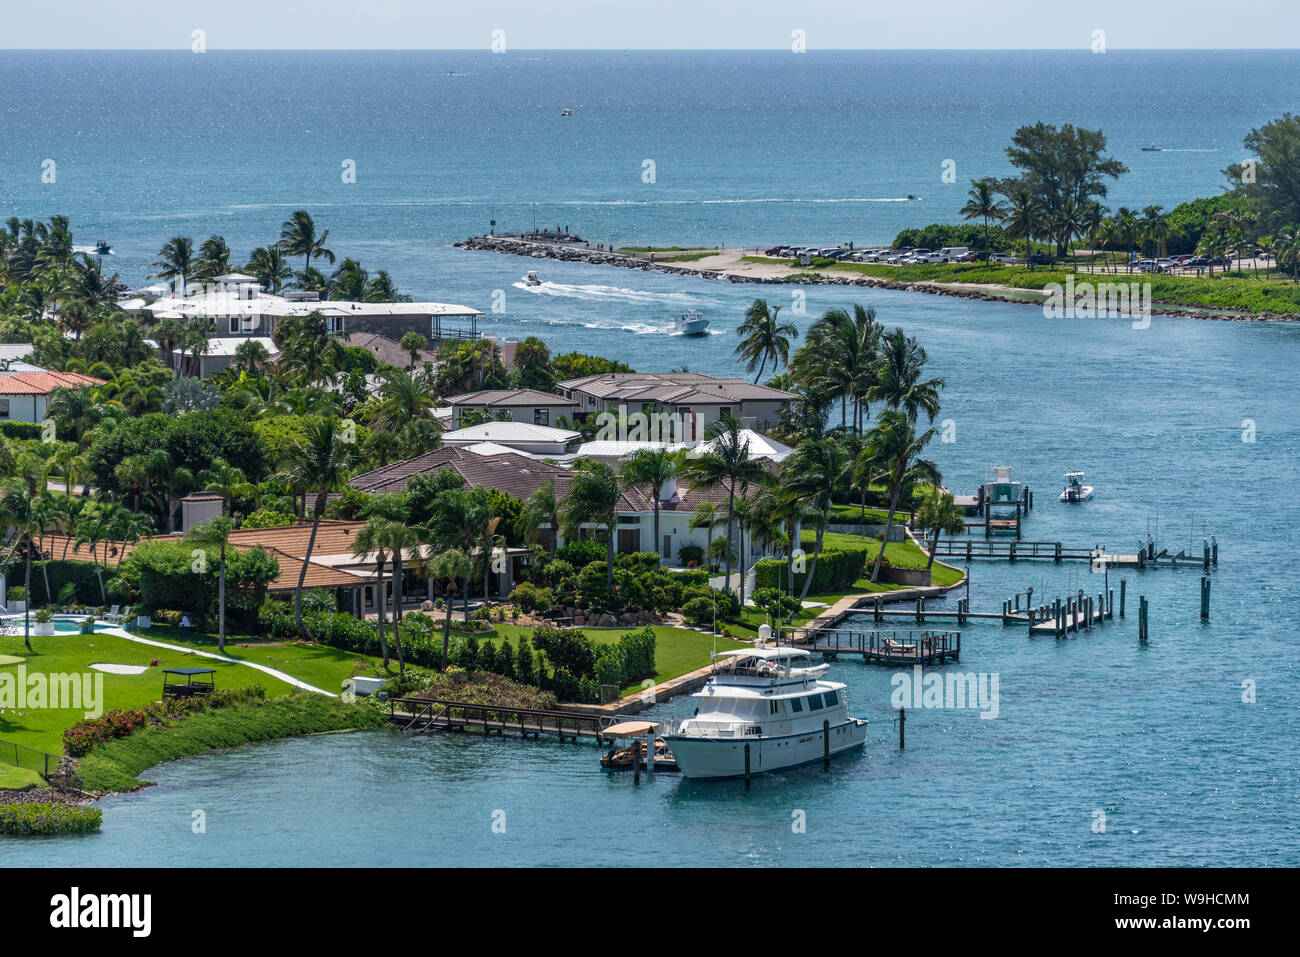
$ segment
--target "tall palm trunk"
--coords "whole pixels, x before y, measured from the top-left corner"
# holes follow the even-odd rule
[[[302,594],[304,587],[305,579],[318,531],[325,509],[327,494],[323,489],[317,494],[313,509],[313,523],[295,591],[294,610],[299,639],[307,642],[308,637],[302,614]]]
[[[402,598],[402,575],[401,552],[397,549],[393,559],[391,572],[394,594],[394,622],[393,626],[394,644],[399,664],[399,674],[404,674],[404,658],[401,644],[400,629]]]
[[[389,665],[388,647],[385,635],[385,623],[386,599],[384,593],[384,570],[386,563],[382,550],[377,553],[376,599],[378,627],[383,667],[387,669]]]
[[[443,637],[442,660],[441,670],[446,671],[448,664],[448,655],[450,631],[452,612],[452,595],[448,594],[447,599],[444,604],[444,622]]]
[[[814,577],[823,543],[825,531],[828,523],[829,513],[829,501],[823,510],[817,533],[813,560],[800,593],[799,600],[801,605],[807,595]]]
[[[905,472],[904,463],[900,462],[898,466],[898,476],[891,491],[890,506],[887,521],[887,529],[874,565],[871,580],[874,584],[877,580],[883,557],[892,532],[897,502]]]
[[[30,625],[31,593],[31,548],[30,536],[27,536],[26,563],[24,597],[25,601],[24,614],[24,641],[26,649],[29,653],[33,651],[30,640]]]
[[[223,540],[220,549],[219,587],[219,629],[218,644],[219,652],[224,653],[224,647],[226,628],[226,545]]]

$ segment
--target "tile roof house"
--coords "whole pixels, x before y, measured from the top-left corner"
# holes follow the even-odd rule
[[[667,411],[694,420],[695,427],[675,435],[677,442],[703,438],[701,430],[728,413],[747,427],[763,431],[777,425],[782,413],[795,398],[794,394],[737,378],[719,378],[700,373],[681,372],[677,373],[615,373],[595,375],[560,382],[557,387],[562,394],[578,403],[578,414],[589,415],[604,412],[640,413],[654,411]]]
[[[46,412],[51,394],[60,389],[75,389],[104,384],[103,380],[80,374],[40,370],[32,371],[0,373],[0,421],[42,422],[46,417]]]
[[[411,355],[400,347],[400,343],[382,334],[367,332],[351,332],[344,335],[347,346],[362,348],[371,353],[382,364],[408,369],[411,363]],[[423,349],[417,354],[416,365],[436,361],[436,352],[431,349]]]
[[[551,427],[560,416],[572,417],[577,408],[577,402],[564,396],[531,389],[497,389],[472,392],[450,397],[444,401],[453,409],[453,423],[459,426],[466,413],[475,410],[505,415],[512,421]]]

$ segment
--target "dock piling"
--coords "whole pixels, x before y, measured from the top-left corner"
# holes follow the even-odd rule
[[[899,726],[899,747],[901,751],[905,746],[905,723],[906,717],[905,708],[900,707],[898,724]]]
[[[1201,602],[1200,617],[1202,621],[1208,621],[1210,616],[1210,578],[1204,575],[1201,580]]]
[[[1120,580],[1120,593],[1119,616],[1124,619],[1125,616],[1125,605],[1126,579],[1122,578]]]

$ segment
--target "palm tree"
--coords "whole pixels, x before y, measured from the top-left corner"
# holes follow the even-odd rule
[[[706,528],[705,568],[710,570],[710,564],[712,559],[713,533],[716,526],[725,522],[712,501],[704,500],[696,509],[689,521],[689,528],[693,530],[700,528]]]
[[[831,437],[807,440],[797,447],[782,465],[782,485],[787,503],[795,503],[814,510],[819,517],[813,560],[805,579],[799,598],[801,603],[806,597],[814,577],[823,543],[834,493],[845,486],[849,474],[850,460],[842,444]]]
[[[805,342],[792,360],[792,371],[805,388],[807,400],[815,403],[839,398],[841,405],[841,430],[848,430],[848,402],[854,403],[853,430],[860,431],[868,415],[867,399],[876,382],[880,328],[874,309],[855,305],[852,314],[839,308],[829,310],[810,327]],[[819,408],[815,417],[821,417]]]
[[[1134,259],[1134,250],[1140,239],[1141,229],[1139,222],[1133,211],[1125,207],[1121,207],[1116,211],[1115,226],[1118,241],[1127,247],[1129,252],[1127,272],[1131,273]]]
[[[253,275],[264,288],[273,294],[279,294],[285,284],[292,276],[292,269],[284,257],[284,251],[280,245],[272,245],[268,247],[257,247],[251,253],[245,270]]]
[[[969,199],[959,212],[967,220],[982,218],[984,222],[985,244],[985,253],[990,249],[989,231],[990,221],[998,222],[1006,218],[1006,206],[996,198],[996,179],[986,177],[974,181],[968,194]]]
[[[930,571],[934,561],[938,540],[941,533],[952,535],[964,533],[966,529],[963,509],[956,507],[952,493],[933,486],[925,496],[913,515],[913,527],[932,534],[926,571]]]
[[[204,491],[217,493],[222,496],[226,515],[234,517],[233,498],[237,495],[246,496],[255,494],[256,488],[248,479],[246,474],[243,470],[231,465],[222,458],[215,458],[210,469],[199,473],[198,479],[203,485]]]
[[[270,356],[268,350],[260,341],[251,338],[237,345],[234,351],[232,366],[237,372],[255,373],[261,370],[269,360]]]
[[[882,338],[880,349],[880,362],[877,382],[871,391],[871,399],[884,401],[890,409],[903,409],[911,423],[915,423],[919,412],[925,412],[929,421],[933,421],[939,410],[938,390],[945,386],[941,378],[921,379],[928,356],[926,351],[914,338],[906,336],[902,328],[897,328]]]
[[[218,630],[218,651],[224,653],[226,626],[226,552],[230,534],[234,529],[233,521],[227,516],[219,516],[192,528],[186,537],[198,543],[219,548]]]
[[[653,531],[654,551],[661,556],[662,542],[660,536],[660,507],[663,489],[682,469],[685,459],[684,452],[660,448],[639,450],[624,460],[621,470],[621,478],[624,485],[629,487],[646,486],[653,505]]]
[[[607,586],[612,590],[618,507],[621,497],[617,473],[609,466],[598,461],[581,460],[575,465],[573,480],[568,493],[561,502],[559,516],[566,541],[578,541],[582,524],[604,525],[606,531],[607,547]]]
[[[303,277],[307,276],[313,260],[322,258],[332,264],[335,262],[335,254],[324,245],[331,230],[325,229],[318,236],[313,219],[306,210],[296,210],[282,226],[281,237],[278,244],[287,255],[302,255],[304,259]]]
[[[194,266],[194,276],[200,280],[209,281],[229,272],[231,251],[224,238],[218,235],[212,235],[200,245],[198,259]]]
[[[550,531],[550,555],[555,554],[559,524],[555,479],[547,478],[525,501],[516,528],[516,534],[529,543],[538,543],[541,538],[541,528],[546,525]]]
[[[308,638],[302,615],[302,593],[320,522],[324,514],[329,493],[338,490],[345,482],[355,454],[355,445],[345,440],[339,418],[329,417],[311,419],[304,425],[302,437],[292,443],[287,467],[283,475],[291,484],[306,491],[315,493],[312,515],[312,527],[295,591],[294,612],[300,641]]]
[[[740,425],[734,417],[728,415],[714,423],[712,440],[707,445],[707,451],[694,453],[687,461],[683,471],[693,488],[714,488],[726,486],[728,494],[727,519],[727,541],[733,542],[732,527],[737,489],[742,494],[749,484],[758,482],[764,474],[761,465],[749,457],[749,441],[740,435]],[[726,589],[731,589],[732,550],[728,549],[726,556]]]
[[[387,559],[386,543],[387,527],[391,520],[383,514],[372,514],[367,516],[365,523],[356,533],[353,542],[353,556],[359,559],[363,559],[373,554],[376,567],[376,581],[375,590],[378,626],[382,665],[387,670],[389,666],[388,648],[385,633],[385,610],[387,602],[384,593],[384,570]]]
[[[747,372],[758,369],[754,382],[760,380],[768,362],[772,362],[774,370],[789,362],[790,340],[797,338],[799,334],[797,327],[792,323],[779,323],[777,319],[781,306],[770,307],[766,301],[757,298],[746,311],[743,322],[737,328],[737,334],[742,340],[734,350],[734,355],[746,361]]]
[[[152,264],[160,269],[149,278],[180,279],[182,287],[194,270],[193,242],[191,238],[178,236],[165,243],[158,253],[159,258]]]
[[[24,621],[24,644],[29,653],[33,651],[30,640],[31,570],[33,539],[43,531],[43,520],[36,507],[35,496],[23,479],[16,475],[5,479],[0,486],[0,521],[14,530],[13,542],[5,562],[6,566],[19,548],[23,549],[25,564],[24,591],[25,604]]]
[[[1026,264],[1031,266],[1032,240],[1037,235],[1041,235],[1043,218],[1043,213],[1036,199],[1027,189],[1020,188],[1015,190],[1008,196],[1008,206],[1005,216],[1005,232],[1010,237],[1024,239],[1026,246]]]
[[[470,559],[464,552],[454,548],[448,548],[438,553],[426,563],[425,569],[428,576],[444,581],[454,588],[456,582],[462,579],[467,581],[473,567]],[[449,593],[445,606],[442,658],[442,670],[446,670],[448,663],[449,636],[452,612],[452,601]]]
[[[1153,255],[1158,257],[1162,254],[1163,244],[1170,231],[1168,221],[1162,214],[1161,207],[1157,205],[1148,205],[1143,209],[1139,224],[1143,240],[1152,244]]]
[[[919,435],[905,412],[891,409],[881,413],[876,427],[869,433],[867,447],[862,460],[863,464],[874,469],[881,469],[878,476],[887,480],[890,488],[890,503],[885,536],[872,571],[871,582],[877,581],[882,559],[891,534],[901,488],[917,481],[928,481],[936,485],[940,480],[938,469],[931,461],[919,459],[919,454],[934,437],[936,430],[930,429]]]
[[[415,365],[421,353],[428,348],[428,341],[424,335],[418,332],[411,331],[404,334],[399,343],[399,347],[409,355],[410,359],[408,369],[413,370]]]

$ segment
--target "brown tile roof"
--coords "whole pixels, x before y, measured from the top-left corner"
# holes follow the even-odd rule
[[[78,373],[70,373],[45,371],[43,372],[24,372],[0,374],[0,395],[37,394],[48,394],[60,388],[81,388],[94,385],[103,385],[105,381]]]
[[[531,389],[498,390],[483,390],[449,397],[445,400],[449,406],[500,407],[525,406],[554,406],[575,407],[577,402],[560,395]]]
[[[572,471],[511,452],[485,456],[457,447],[444,447],[414,458],[395,463],[352,478],[349,483],[359,491],[372,494],[402,491],[412,475],[449,470],[459,475],[471,486],[498,490],[521,500],[525,499],[550,479],[555,481],[557,498],[563,498],[571,487],[574,475]],[[651,508],[650,501],[641,489],[625,489],[621,511],[642,511]]]
[[[352,332],[346,335],[347,345],[365,349],[371,353],[382,363],[403,368],[410,366],[410,354],[401,348],[398,342],[388,337],[374,333]],[[429,349],[423,349],[418,353],[417,364],[436,361],[436,353]]]
[[[594,375],[560,382],[557,387],[571,392],[578,391],[606,400],[658,401],[667,404],[720,404],[747,401],[787,401],[795,398],[791,393],[750,382],[740,378],[720,378],[700,373],[681,372],[677,373],[615,373]]]

